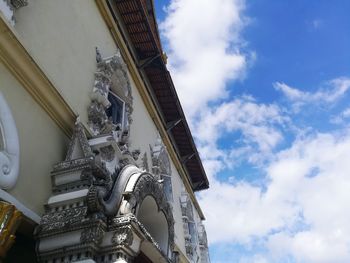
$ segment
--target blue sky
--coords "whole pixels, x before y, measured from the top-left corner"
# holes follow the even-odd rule
[[[347,160],[350,155],[350,105],[349,101],[350,77],[350,0],[292,0],[260,0],[173,0],[155,2],[164,47],[169,57],[169,67],[212,187],[197,195],[205,214],[212,262],[262,263],[271,262],[333,263],[350,261],[350,213],[348,207],[350,200],[350,164]]]

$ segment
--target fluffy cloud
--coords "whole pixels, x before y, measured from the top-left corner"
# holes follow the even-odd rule
[[[207,217],[207,226],[211,242],[228,242],[248,244],[257,239],[267,240],[266,245],[270,251],[270,258],[276,260],[287,255],[292,255],[297,262],[319,263],[330,262],[350,262],[350,227],[349,223],[350,213],[347,207],[350,200],[350,174],[350,165],[347,159],[350,154],[350,131],[344,134],[319,134],[298,140],[288,149],[278,153],[275,160],[266,168],[266,175],[269,180],[264,191],[259,187],[253,186],[246,182],[240,182],[236,184],[222,183],[214,180],[210,189],[205,193],[200,193],[200,200]],[[226,218],[224,225],[222,218]]]
[[[298,89],[292,87],[282,82],[278,82],[274,83],[275,89],[282,92],[286,97],[286,98],[292,102],[295,110],[298,111],[300,107],[311,103],[316,104],[330,104],[335,102],[341,98],[347,92],[350,87],[350,78],[340,77],[327,82],[325,85],[325,88],[320,89],[315,92],[310,92],[302,91]]]
[[[336,115],[331,118],[330,122],[334,124],[344,124],[346,120],[348,120],[350,117],[350,108],[346,108],[346,109],[341,112],[341,113]]]
[[[244,0],[172,0],[167,10],[167,17],[161,25],[161,31],[167,42],[170,69],[181,101],[188,117],[210,181],[210,189],[199,193],[198,197],[207,219],[205,223],[210,244],[240,245],[248,252],[235,261],[240,263],[253,262],[266,262],[337,263],[350,262],[350,213],[347,208],[350,198],[350,177],[347,173],[350,169],[350,162],[346,161],[350,153],[350,132],[346,130],[341,134],[336,132],[324,134],[315,132],[311,134],[295,129],[296,138],[286,150],[277,150],[290,128],[294,129],[290,116],[277,104],[268,104],[260,103],[245,95],[229,101],[227,86],[229,81],[243,79],[250,56],[241,51],[243,41],[239,34],[245,24],[245,18],[241,15],[244,8]],[[282,92],[297,113],[300,108],[308,104],[319,105],[332,105],[345,95],[350,86],[350,78],[341,77],[330,81],[314,92],[302,91],[281,82],[274,83],[275,89]],[[244,180],[224,180],[219,177],[222,170],[232,167],[243,158],[251,163],[257,163],[262,159],[267,161],[258,166],[264,183],[257,184]],[[220,147],[220,140],[226,136],[232,137],[238,133],[240,139],[232,144],[234,148]],[[350,116],[350,109],[342,113],[343,118]],[[257,245],[259,251],[254,251]]]
[[[350,168],[347,157],[350,152],[350,135],[348,131],[344,135],[334,134],[320,134],[314,138],[296,142],[291,149],[285,151],[279,155],[279,160],[270,166],[269,172],[272,182],[267,193],[276,192],[280,198],[294,202],[299,208],[303,216],[302,221],[307,227],[298,231],[284,231],[270,238],[270,246],[272,250],[282,250],[278,247],[284,244],[286,252],[293,255],[300,262],[350,262],[350,252],[349,248],[350,242],[350,227],[349,223],[350,213],[346,208],[347,204],[350,200],[350,177],[348,172]],[[300,167],[300,172],[284,172],[291,167]],[[278,242],[281,237],[284,242]],[[283,193],[278,189],[283,189]]]
[[[186,113],[190,118],[207,105],[208,101],[214,101],[222,97],[227,92],[226,87],[227,80],[236,80],[242,78],[247,64],[247,56],[241,53],[239,49],[241,42],[239,35],[241,29],[245,22],[241,14],[242,9],[244,9],[244,1],[238,0],[173,0],[167,9],[167,17],[160,27],[162,34],[166,41],[167,45],[170,68],[181,101]]]
[[[202,112],[199,119],[193,122],[193,130],[199,146],[201,155],[204,160],[222,160],[224,164],[232,168],[236,164],[240,163],[241,160],[245,158],[253,164],[268,158],[274,149],[283,139],[281,129],[290,122],[289,118],[285,116],[279,107],[274,104],[266,104],[258,103],[250,97],[244,96],[228,102],[225,102],[215,107],[209,108]],[[223,135],[228,135],[232,137],[230,144],[233,149],[222,149],[218,149],[218,141]],[[235,141],[233,137],[237,132],[240,139]]]
[[[264,256],[260,255],[255,255],[251,257],[245,257],[240,260],[239,263],[267,263],[269,262]]]

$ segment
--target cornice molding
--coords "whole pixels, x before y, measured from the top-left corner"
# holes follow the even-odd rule
[[[101,0],[95,0],[96,3],[100,12],[116,43],[120,50],[122,56],[127,66],[131,76],[147,109],[157,128],[167,149],[168,149],[169,155],[173,161],[184,183],[186,189],[189,194],[192,201],[201,219],[204,220],[205,218],[192,189],[187,173],[177,155],[173,145],[163,124],[160,116],[156,108],[148,91],[145,83],[135,63],[127,45],[123,40],[123,37],[118,27],[113,18],[108,6],[107,1]]]
[[[76,116],[70,107],[34,60],[22,44],[19,36],[14,32],[14,28],[7,22],[5,17],[0,12],[0,60],[25,89],[46,112],[52,119],[63,131],[67,136],[71,135]]]

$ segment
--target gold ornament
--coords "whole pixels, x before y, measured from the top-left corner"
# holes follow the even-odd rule
[[[2,201],[0,201],[0,258],[5,258],[7,252],[11,247],[15,241],[15,233],[20,223],[22,217],[22,213],[16,209],[17,208],[13,205]]]

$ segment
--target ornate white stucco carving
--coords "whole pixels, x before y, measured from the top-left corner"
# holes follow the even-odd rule
[[[141,166],[143,170],[149,172],[148,159],[147,154],[145,151],[141,159],[142,163],[141,162],[140,168]]]
[[[4,97],[0,91],[0,148],[0,188],[4,189],[8,189],[12,188],[15,184],[17,180],[19,173],[19,158],[20,152],[18,134],[14,119],[12,115],[11,111]]]
[[[88,260],[94,260],[98,263],[131,262],[139,252],[141,242],[147,242],[153,247],[153,251],[166,262],[170,262],[171,253],[174,248],[174,221],[171,207],[164,194],[162,183],[155,175],[151,174],[140,168],[147,165],[138,165],[139,156],[142,152],[138,149],[130,150],[128,138],[131,119],[132,103],[131,90],[125,65],[119,53],[110,58],[103,59],[100,53],[96,48],[96,58],[98,69],[95,75],[95,82],[92,97],[92,101],[88,113],[89,126],[93,134],[92,138],[87,138],[82,124],[77,121],[65,161],[55,165],[51,174],[52,178],[53,194],[45,208],[45,212],[37,229],[38,243],[38,253],[40,260],[49,262],[58,260],[66,262]],[[163,215],[167,223],[167,249],[162,249],[146,228],[137,218],[138,209],[147,196],[152,196],[157,204],[157,211]],[[128,121],[123,123],[118,131],[118,125],[107,118],[106,110],[109,106],[108,94],[111,90],[125,102],[125,111]],[[61,247],[51,247],[55,243]]]
[[[162,258],[168,260],[172,255],[167,255],[168,249],[162,249],[146,228],[137,218],[138,208],[147,196],[152,196],[158,205],[157,210],[166,218],[168,229],[168,247],[171,252],[174,247],[174,221],[171,208],[165,197],[161,184],[155,176],[142,170],[136,166],[135,155],[139,155],[138,149],[132,153],[122,150],[112,135],[99,135],[88,139],[85,134],[83,125],[77,121],[65,161],[55,165],[52,173],[53,193],[45,208],[45,213],[42,217],[36,232],[39,240],[38,247],[38,253],[41,261],[59,260],[69,262],[79,260],[94,260],[98,263],[115,262],[120,259],[130,263],[139,251],[141,242],[148,242]],[[107,166],[108,160],[117,159],[117,168],[112,175]],[[58,243],[60,247],[53,245]],[[63,251],[60,246],[65,247]]]
[[[182,215],[183,226],[184,230],[186,255],[190,260],[192,262],[198,262],[198,257],[196,248],[197,246],[198,233],[196,228],[196,224],[194,219],[193,206],[191,201],[187,193],[188,192],[183,191],[181,195],[180,200]]]
[[[6,19],[8,20],[11,25],[13,25],[15,24],[14,13],[15,9],[25,6],[29,3],[28,2],[27,0],[0,0],[0,10],[3,14]]]
[[[24,6],[28,5],[28,0],[6,0],[9,1],[13,8],[17,9]]]
[[[201,221],[198,225],[198,236],[200,252],[200,263],[210,263],[209,253],[208,246],[207,236],[205,228],[202,222]]]
[[[153,147],[150,145],[151,156],[152,160],[152,172],[157,178],[159,180],[163,183],[163,189],[166,195],[168,203],[173,201],[172,185],[171,176],[171,166],[170,159],[165,146],[159,136],[156,141],[156,142]]]
[[[100,52],[96,47],[96,54],[97,70],[95,73],[95,80],[91,98],[92,101],[88,111],[89,126],[94,135],[113,133],[115,138],[120,142],[126,144],[129,136],[130,123],[132,122],[131,114],[133,109],[132,104],[133,98],[131,92],[131,88],[127,72],[127,68],[123,60],[119,51],[114,55],[112,57],[102,58]],[[125,102],[125,115],[126,120],[124,124],[113,124],[111,120],[107,118],[106,110],[111,105],[108,99],[108,95],[111,90]]]
[[[170,176],[171,172],[170,159],[165,147],[160,137],[158,137],[154,146],[150,146],[151,155],[152,159],[152,172],[156,175],[160,175],[162,174]]]

